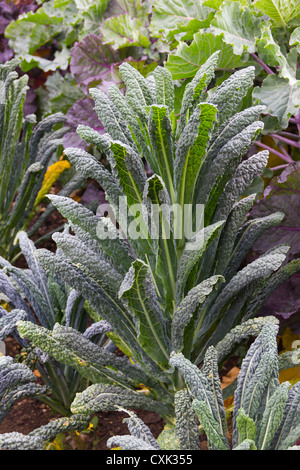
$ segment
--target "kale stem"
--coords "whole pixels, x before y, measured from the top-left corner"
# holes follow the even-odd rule
[[[287,138],[278,134],[269,134],[271,138],[272,137],[274,139],[280,140],[280,141],[292,146],[299,148],[300,148],[300,143]]]
[[[300,135],[297,135],[290,132],[282,131],[278,133],[278,135],[290,138],[294,138],[294,139],[298,140],[300,139]]]
[[[300,134],[300,108],[296,116],[297,125],[296,123],[298,132],[299,136]]]
[[[269,150],[269,152],[274,154],[275,155],[279,157],[288,163],[293,163],[293,161],[291,157],[289,155],[288,157],[285,155],[266,145],[258,141],[253,142],[259,147],[260,147],[264,149]]]
[[[250,53],[250,54],[255,61],[259,63],[264,70],[269,74],[274,74],[274,73],[260,58],[254,53]]]

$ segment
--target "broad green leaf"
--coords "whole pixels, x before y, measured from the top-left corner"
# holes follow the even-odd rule
[[[89,34],[83,38],[83,40],[75,44],[70,51],[71,56],[70,69],[72,75],[78,84],[84,85],[86,90],[90,84],[98,83],[107,76],[107,70],[110,65],[112,68],[114,63],[120,60],[120,56],[109,46],[104,44],[99,34]]]
[[[300,81],[298,80],[293,84],[286,78],[280,77],[274,74],[267,76],[260,87],[255,87],[253,91],[253,100],[259,100],[261,104],[265,105],[268,113],[278,118],[279,122],[279,129],[283,129],[287,128],[290,118],[298,113],[300,105]]]
[[[47,77],[44,91],[38,90],[38,97],[43,115],[46,115],[50,113],[60,112],[66,113],[77,100],[84,98],[84,94],[73,77],[70,73],[66,73],[64,77],[59,73],[61,72],[57,71]]]
[[[61,32],[63,19],[61,15],[51,16],[47,13],[43,7],[41,7],[35,12],[29,12],[26,14],[21,16],[18,20],[10,22],[5,31],[5,35],[8,39],[16,54],[22,57],[25,53],[32,54],[40,47],[48,42],[57,34]]]
[[[300,15],[300,5],[298,0],[254,0],[253,6],[266,15],[278,25],[286,27],[288,23],[292,20],[296,18]]]
[[[298,28],[295,28],[290,36],[289,45],[292,46],[298,46],[298,51],[299,53],[300,39],[300,27],[296,27]]]
[[[76,0],[75,2],[77,7],[79,11],[75,18],[77,17],[82,25],[79,35],[79,39],[83,38],[89,34],[99,34],[99,27],[105,18],[104,14],[107,7],[109,3],[109,0],[95,0],[97,1],[89,0]],[[72,27],[72,13],[71,16],[70,21]]]
[[[233,46],[224,42],[224,33],[218,34],[214,34],[211,32],[196,32],[190,45],[188,45],[184,42],[180,42],[176,49],[169,54],[166,66],[171,73],[172,73],[173,79],[179,79],[193,77],[196,73],[201,65],[214,53],[220,50],[218,63],[218,67],[222,69],[230,69],[242,66],[246,65],[245,64],[239,55],[235,55],[233,51]]]
[[[171,0],[156,0],[153,6],[151,25],[151,30],[154,36],[159,36],[159,33],[164,33],[168,30],[172,30],[178,25],[187,25],[191,19],[196,19],[204,20],[212,10],[210,8],[202,6],[202,1],[190,0],[181,0],[177,1]]]
[[[124,14],[122,15],[114,16],[105,20],[101,26],[102,39],[104,44],[110,44],[116,50],[123,47],[136,46],[146,48],[150,45],[150,39],[148,36],[148,32],[143,21],[138,18],[133,18],[128,14]]]
[[[204,0],[203,3],[203,5],[207,6],[216,10],[218,10],[224,1],[225,0]],[[250,0],[230,0],[233,1],[238,1],[241,5],[245,6],[249,6],[249,3],[252,1]]]
[[[210,23],[214,16],[215,12],[211,10],[208,14],[205,19],[194,18],[189,20],[187,23],[180,23],[175,27],[170,30],[166,28],[165,33],[162,31],[159,33],[161,34],[160,39],[166,49],[169,50],[173,48],[173,43],[177,44],[176,40],[177,41],[192,41],[195,34],[202,30],[210,27]]]
[[[69,64],[70,54],[67,48],[63,46],[62,50],[55,51],[53,60],[49,60],[44,58],[37,55],[24,54],[21,56],[21,67],[24,72],[27,72],[33,68],[37,67],[41,69],[45,72],[56,71],[57,69],[66,70]]]
[[[287,78],[292,86],[296,83],[297,57],[297,52],[295,49],[285,56],[281,50],[280,45],[276,43],[273,37],[270,25],[265,25],[260,29],[262,29],[262,33],[257,45],[258,49],[258,53],[262,59],[264,59],[263,54],[267,54],[268,65],[279,66],[278,74],[280,77]]]

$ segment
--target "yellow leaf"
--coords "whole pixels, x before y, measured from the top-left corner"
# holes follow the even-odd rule
[[[148,388],[143,384],[139,384],[139,389],[136,391],[141,392],[142,392],[146,394],[147,396],[150,393]]]
[[[12,309],[9,304],[4,301],[0,301],[0,303],[1,307],[8,311],[9,313]]]
[[[38,194],[34,205],[34,210],[37,206],[49,192],[50,189],[57,179],[58,179],[62,172],[71,167],[70,163],[66,160],[60,160],[49,166],[45,174],[43,183],[41,188]]]

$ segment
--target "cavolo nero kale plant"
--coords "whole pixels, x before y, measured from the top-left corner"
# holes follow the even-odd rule
[[[254,81],[254,67],[238,70],[219,86],[213,86],[214,73],[218,58],[218,51],[208,59],[185,89],[180,114],[174,113],[174,83],[167,69],[159,66],[145,78],[126,62],[119,67],[126,87],[124,95],[113,85],[107,95],[97,88],[90,90],[95,102],[95,109],[107,134],[101,134],[83,124],[77,128],[82,139],[95,145],[107,156],[107,166],[103,165],[83,149],[67,148],[65,154],[78,173],[97,181],[105,191],[107,216],[100,211],[99,216],[71,198],[49,194],[50,201],[68,221],[71,231],[52,235],[59,249],[55,254],[43,249],[36,250],[36,256],[47,271],[59,277],[85,298],[95,320],[108,320],[114,334],[114,342],[126,354],[119,362],[114,355],[93,344],[72,328],[55,324],[52,331],[30,322],[17,322],[18,332],[51,357],[77,370],[94,384],[87,389],[89,406],[98,410],[109,409],[115,404],[154,410],[171,422],[174,416],[174,394],[185,386],[182,373],[170,365],[171,355],[181,353],[196,366],[202,362],[207,348],[217,344],[232,328],[243,325],[235,344],[258,333],[263,324],[253,318],[274,289],[300,268],[299,259],[283,265],[289,247],[285,245],[275,246],[248,265],[244,261],[249,249],[266,229],[280,223],[285,214],[278,212],[248,221],[247,215],[257,196],[250,190],[254,178],[261,174],[268,161],[268,152],[264,151],[245,159],[248,149],[264,126],[258,119],[264,108],[258,105],[243,110],[243,100]],[[188,220],[189,234],[182,230]]]
[[[39,393],[35,393],[38,399],[50,406],[53,410],[65,416],[70,415],[70,406],[77,392],[82,390],[89,385],[89,380],[73,368],[54,360],[38,348],[32,343],[21,338],[17,331],[16,324],[18,320],[26,320],[47,329],[51,334],[55,324],[57,329],[58,325],[70,327],[79,332],[86,338],[111,350],[114,346],[105,334],[111,332],[111,327],[106,321],[94,322],[89,326],[89,311],[86,307],[83,297],[76,291],[63,282],[55,274],[47,276],[46,272],[36,257],[34,243],[30,240],[25,232],[21,231],[18,235],[18,241],[22,252],[28,265],[28,269],[22,269],[14,266],[5,259],[0,257],[0,292],[5,295],[7,305],[6,309],[0,307],[0,342],[10,335],[14,337],[21,347],[21,352],[14,362],[15,365],[8,364],[16,369],[15,373],[17,378],[19,368],[29,368],[27,374],[32,373],[30,369],[38,371],[44,386],[39,388]],[[2,399],[0,403],[0,413],[7,409],[6,402]]]
[[[224,339],[215,347],[211,346],[206,352],[203,366],[200,370],[180,353],[171,355],[170,364],[180,370],[186,382],[186,388],[176,392],[175,399],[176,426],[172,429],[165,429],[156,440],[147,426],[131,411],[127,411],[129,417],[124,420],[127,424],[131,435],[113,436],[108,441],[108,447],[119,447],[123,450],[200,450],[199,434],[204,431],[208,439],[209,450],[275,450],[300,449],[295,444],[300,436],[300,419],[299,415],[300,393],[300,382],[293,385],[288,382],[279,383],[278,375],[281,365],[281,357],[277,352],[276,334],[279,326],[271,321],[264,325],[260,333],[249,349],[240,369],[234,394],[234,406],[232,416],[233,435],[230,443],[227,432],[228,426],[221,383],[218,374],[218,357],[224,346]]]

